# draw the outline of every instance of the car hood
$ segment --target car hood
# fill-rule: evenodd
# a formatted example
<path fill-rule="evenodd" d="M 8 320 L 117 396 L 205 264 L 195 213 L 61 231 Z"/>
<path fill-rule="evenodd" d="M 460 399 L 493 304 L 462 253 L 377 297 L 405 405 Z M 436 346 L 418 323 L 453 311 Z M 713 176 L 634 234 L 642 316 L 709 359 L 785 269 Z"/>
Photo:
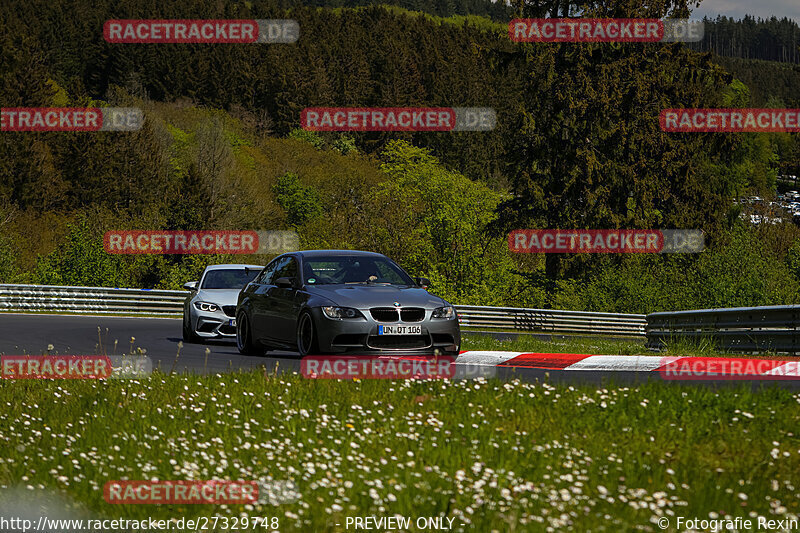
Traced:
<path fill-rule="evenodd" d="M 424 289 L 417 287 L 376 285 L 319 285 L 311 287 L 307 286 L 306 290 L 311 294 L 320 296 L 332 301 L 339 306 L 363 309 L 374 307 L 394 307 L 394 303 L 398 302 L 402 307 L 415 307 L 434 308 L 446 305 L 445 301 L 439 297 L 429 293 Z"/>
<path fill-rule="evenodd" d="M 226 305 L 236 305 L 238 296 L 241 289 L 203 289 L 198 291 L 193 300 L 214 303 L 221 306 Z"/>

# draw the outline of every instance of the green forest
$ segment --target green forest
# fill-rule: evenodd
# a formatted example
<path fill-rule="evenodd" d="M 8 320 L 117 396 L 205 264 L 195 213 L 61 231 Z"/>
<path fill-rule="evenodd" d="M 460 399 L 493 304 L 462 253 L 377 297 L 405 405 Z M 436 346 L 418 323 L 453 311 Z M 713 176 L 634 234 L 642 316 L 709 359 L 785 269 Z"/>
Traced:
<path fill-rule="evenodd" d="M 178 288 L 210 263 L 233 260 L 223 256 L 118 256 L 104 253 L 102 235 L 110 229 L 297 229 L 304 247 L 363 249 L 389 254 L 413 275 L 432 279 L 432 291 L 456 303 L 628 312 L 800 302 L 800 229 L 790 222 L 753 226 L 743 221 L 737 198 L 748 195 L 775 196 L 777 175 L 800 172 L 797 134 L 662 133 L 657 122 L 660 109 L 684 107 L 787 107 L 800 100 L 791 53 L 783 63 L 754 57 L 722 57 L 726 49 L 695 50 L 680 43 L 514 43 L 509 40 L 503 14 L 490 2 L 459 0 L 375 5 L 371 2 L 211 1 L 166 4 L 149 0 L 35 0 L 0 5 L 0 91 L 2 106 L 135 106 L 145 111 L 145 126 L 137 132 L 0 133 L 0 283 Z M 628 228 L 703 229 L 709 249 L 696 255 L 518 255 L 507 251 L 506 232 L 519 228 Z M 301 110 L 314 106 L 426 106 L 495 108 L 499 124 L 493 132 L 313 133 L 299 129 Z M 108 44 L 101 34 L 105 20 L 138 18 L 296 19 L 302 31 L 298 43 L 262 45 Z M 632 1 L 610 0 L 591 4 L 585 16 L 650 17 L 687 16 L 687 0 Z M 570 12 L 571 2 L 524 0 L 510 5 L 511 15 L 540 16 Z"/>

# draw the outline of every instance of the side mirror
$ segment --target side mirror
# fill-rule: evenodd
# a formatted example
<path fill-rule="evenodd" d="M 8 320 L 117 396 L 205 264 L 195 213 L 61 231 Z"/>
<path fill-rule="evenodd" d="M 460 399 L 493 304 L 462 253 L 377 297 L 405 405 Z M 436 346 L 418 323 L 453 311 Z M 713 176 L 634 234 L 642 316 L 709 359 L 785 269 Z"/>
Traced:
<path fill-rule="evenodd" d="M 427 289 L 430 285 L 431 283 L 429 279 L 422 277 L 417 277 L 413 279 L 419 287 L 420 285 L 423 289 Z"/>
<path fill-rule="evenodd" d="M 192 282 L 188 282 L 183 285 L 183 288 L 192 291 L 197 290 L 197 286 L 198 282 L 196 281 L 190 281 Z"/>
<path fill-rule="evenodd" d="M 275 280 L 275 285 L 279 288 L 293 288 L 295 284 L 294 283 L 294 278 L 282 277 Z"/>

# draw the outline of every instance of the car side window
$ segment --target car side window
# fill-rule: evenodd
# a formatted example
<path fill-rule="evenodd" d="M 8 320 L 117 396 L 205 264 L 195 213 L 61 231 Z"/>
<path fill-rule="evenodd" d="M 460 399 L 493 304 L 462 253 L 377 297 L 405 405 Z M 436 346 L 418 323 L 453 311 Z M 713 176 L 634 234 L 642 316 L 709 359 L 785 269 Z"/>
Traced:
<path fill-rule="evenodd" d="M 292 257 L 285 257 L 278 266 L 272 281 L 285 277 L 290 278 L 298 279 L 299 273 L 296 259 Z"/>
<path fill-rule="evenodd" d="M 266 266 L 256 279 L 256 282 L 260 284 L 269 284 L 274 273 L 276 269 L 282 260 L 276 259 Z"/>

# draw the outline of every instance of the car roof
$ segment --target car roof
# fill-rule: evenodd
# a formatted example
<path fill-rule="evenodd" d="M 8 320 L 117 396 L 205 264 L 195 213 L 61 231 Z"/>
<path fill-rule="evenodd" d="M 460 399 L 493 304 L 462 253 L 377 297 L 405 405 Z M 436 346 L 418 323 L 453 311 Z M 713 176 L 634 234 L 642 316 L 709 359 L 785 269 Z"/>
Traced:
<path fill-rule="evenodd" d="M 240 264 L 216 264 L 214 265 L 207 265 L 206 270 L 210 271 L 210 270 L 233 269 L 243 269 L 247 268 L 252 269 L 262 269 L 265 267 L 262 265 Z"/>
<path fill-rule="evenodd" d="M 374 252 L 353 250 L 308 250 L 304 251 L 293 252 L 293 253 L 302 257 L 310 259 L 329 256 L 353 256 L 376 257 L 386 257 L 382 254 Z"/>

